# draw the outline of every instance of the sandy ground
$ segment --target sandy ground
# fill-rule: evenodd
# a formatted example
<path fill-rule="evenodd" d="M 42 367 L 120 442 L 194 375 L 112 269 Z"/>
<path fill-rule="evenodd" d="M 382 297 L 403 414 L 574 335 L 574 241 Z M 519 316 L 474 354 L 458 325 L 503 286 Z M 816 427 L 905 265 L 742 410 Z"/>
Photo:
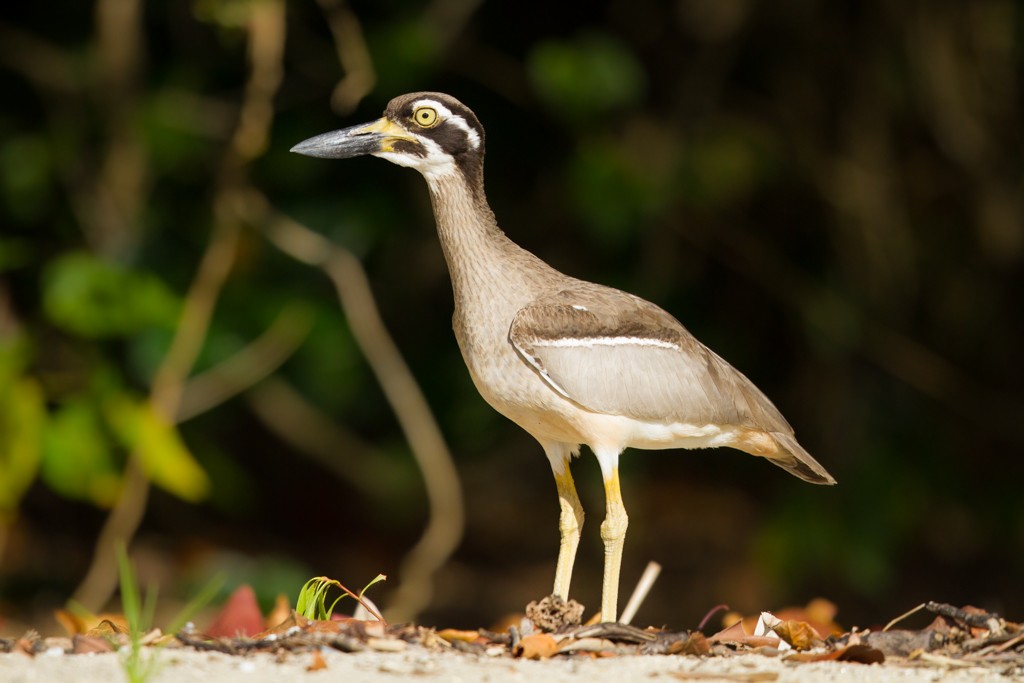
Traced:
<path fill-rule="evenodd" d="M 301 683 L 324 683 L 335 680 L 347 683 L 434 682 L 499 683 L 544 682 L 630 683 L 634 681 L 776 681 L 780 683 L 896 681 L 903 683 L 1003 683 L 1024 680 L 1024 676 L 1003 676 L 987 669 L 934 666 L 868 665 L 845 663 L 788 664 L 780 659 L 758 655 L 705 658 L 689 656 L 627 656 L 601 659 L 579 658 L 557 658 L 540 662 L 432 651 L 414 646 L 400 653 L 366 652 L 347 654 L 331 650 L 321 651 L 326 667 L 317 671 L 307 671 L 314 658 L 311 653 L 290 654 L 279 662 L 270 654 L 235 656 L 184 649 L 165 650 L 157 654 L 163 664 L 151 683 L 279 683 L 286 680 Z M 71 681 L 78 683 L 110 683 L 126 680 L 117 654 L 83 655 L 44 654 L 33 658 L 18 654 L 0 654 L 0 680 L 4 683 L 44 683 Z"/>

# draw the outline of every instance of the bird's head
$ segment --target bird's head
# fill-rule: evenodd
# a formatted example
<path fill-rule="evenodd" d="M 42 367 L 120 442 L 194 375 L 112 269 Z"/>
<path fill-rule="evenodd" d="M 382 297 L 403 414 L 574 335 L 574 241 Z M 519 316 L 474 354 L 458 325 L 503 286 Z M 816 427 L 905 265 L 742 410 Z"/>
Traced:
<path fill-rule="evenodd" d="M 294 146 L 291 151 L 309 156 L 338 159 L 367 155 L 378 156 L 399 165 L 415 168 L 431 182 L 461 171 L 471 183 L 480 177 L 484 153 L 484 130 L 472 111 L 453 97 L 442 93 L 420 92 L 403 95 L 390 101 L 382 118 L 375 121 L 323 134 L 306 140 Z"/>

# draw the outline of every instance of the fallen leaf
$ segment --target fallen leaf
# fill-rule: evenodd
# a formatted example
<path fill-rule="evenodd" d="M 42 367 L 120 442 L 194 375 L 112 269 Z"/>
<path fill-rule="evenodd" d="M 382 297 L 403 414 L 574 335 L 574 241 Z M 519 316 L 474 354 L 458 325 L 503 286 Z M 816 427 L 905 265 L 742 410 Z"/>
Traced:
<path fill-rule="evenodd" d="M 716 642 L 731 641 L 737 638 L 742 638 L 748 636 L 752 633 L 752 629 L 748 632 L 744 627 L 743 620 L 736 620 L 728 626 L 707 639 L 711 642 Z"/>
<path fill-rule="evenodd" d="M 326 669 L 328 665 L 321 653 L 319 649 L 311 651 L 311 662 L 305 669 L 310 672 Z"/>
<path fill-rule="evenodd" d="M 771 629 L 796 650 L 806 650 L 821 646 L 824 642 L 814 627 L 807 622 L 799 621 L 784 621 L 776 625 Z"/>
<path fill-rule="evenodd" d="M 128 629 L 126 624 L 117 623 L 109 619 L 104 619 L 83 634 L 92 637 L 102 637 L 119 635 L 128 633 Z"/>
<path fill-rule="evenodd" d="M 437 632 L 437 636 L 448 642 L 458 641 L 465 642 L 473 642 L 480 639 L 480 633 L 477 631 L 447 628 Z"/>
<path fill-rule="evenodd" d="M 72 650 L 73 654 L 84 654 L 114 652 L 115 648 L 112 642 L 107 638 L 95 636 L 88 636 L 80 634 L 76 634 L 72 636 Z"/>
<path fill-rule="evenodd" d="M 549 658 L 558 652 L 558 643 L 550 634 L 542 633 L 538 633 L 523 637 L 515 647 L 512 653 L 515 657 L 534 660 Z"/>
<path fill-rule="evenodd" d="M 211 625 L 206 629 L 206 633 L 213 637 L 222 637 L 229 638 L 241 636 L 251 636 L 263 630 L 263 617 L 258 605 L 254 591 L 249 585 L 241 585 L 233 592 Z"/>
<path fill-rule="evenodd" d="M 61 608 L 53 612 L 56 619 L 66 631 L 68 636 L 73 636 L 77 634 L 84 634 L 96 627 L 102 622 L 107 621 L 117 626 L 121 632 L 128 632 L 127 622 L 122 614 L 103 613 L 98 615 L 90 614 L 77 614 Z"/>
<path fill-rule="evenodd" d="M 707 639 L 700 632 L 693 632 L 686 638 L 674 641 L 667 649 L 667 654 L 690 655 L 703 656 L 711 653 L 711 647 Z"/>
<path fill-rule="evenodd" d="M 764 635 L 751 635 L 744 627 L 745 619 L 734 623 L 725 629 L 707 638 L 707 642 L 711 644 L 720 643 L 738 644 L 756 648 L 766 647 L 777 648 L 785 643 L 776 634 Z"/>
<path fill-rule="evenodd" d="M 775 639 L 774 647 L 780 650 L 787 650 L 793 648 L 787 641 L 783 640 L 779 634 L 775 632 L 775 628 L 782 625 L 782 621 L 769 612 L 762 612 L 752 635 Z"/>
<path fill-rule="evenodd" d="M 278 594 L 275 600 L 275 604 L 266 617 L 263 622 L 263 628 L 268 629 L 278 625 L 289 618 L 291 614 L 291 607 L 288 598 L 283 594 Z"/>
<path fill-rule="evenodd" d="M 786 657 L 784 661 L 803 662 L 841 661 L 868 664 L 882 663 L 886 660 L 883 652 L 867 645 L 861 644 L 854 644 L 830 652 L 820 653 L 796 653 Z"/>
<path fill-rule="evenodd" d="M 303 627 L 303 631 L 310 633 L 323 633 L 336 634 L 347 628 L 348 623 L 355 620 L 344 621 L 338 620 L 314 620 L 309 622 Z"/>
<path fill-rule="evenodd" d="M 54 611 L 54 617 L 64 629 L 68 636 L 73 636 L 81 633 L 88 629 L 82 628 L 82 618 L 65 609 L 58 609 Z"/>
<path fill-rule="evenodd" d="M 833 620 L 838 610 L 835 604 L 823 598 L 812 599 L 805 607 L 787 607 L 773 613 L 783 621 L 797 621 L 806 622 L 813 627 L 822 640 L 830 635 L 842 635 L 843 629 Z"/>

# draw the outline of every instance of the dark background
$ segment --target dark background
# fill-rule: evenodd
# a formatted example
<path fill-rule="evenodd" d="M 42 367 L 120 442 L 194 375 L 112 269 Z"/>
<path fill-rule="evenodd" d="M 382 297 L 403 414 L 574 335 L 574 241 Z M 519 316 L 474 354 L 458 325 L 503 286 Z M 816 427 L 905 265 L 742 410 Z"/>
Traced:
<path fill-rule="evenodd" d="M 975 604 L 1019 619 L 1024 611 L 1024 401 L 1022 397 L 1024 197 L 1024 8 L 1020 2 L 786 3 L 704 0 L 524 4 L 464 2 L 155 1 L 101 0 L 4 7 L 0 36 L 0 632 L 57 628 L 48 614 L 74 594 L 98 610 L 111 591 L 80 593 L 100 531 L 122 493 L 128 456 L 146 432 L 153 486 L 131 548 L 145 580 L 159 581 L 165 600 L 189 596 L 210 574 L 227 570 L 230 586 L 251 581 L 265 603 L 322 573 L 358 589 L 380 571 L 391 578 L 369 592 L 386 608 L 401 578 L 397 568 L 427 522 L 422 480 L 391 408 L 359 351 L 325 274 L 281 253 L 230 199 L 255 188 L 272 207 L 356 253 L 365 266 L 384 319 L 422 388 L 453 451 L 466 499 L 466 536 L 439 574 L 421 623 L 473 627 L 489 624 L 549 591 L 557 552 L 557 497 L 541 448 L 476 395 L 450 331 L 451 293 L 422 178 L 374 158 L 329 163 L 287 153 L 302 138 L 377 117 L 392 96 L 419 89 L 449 92 L 473 108 L 488 130 L 487 192 L 500 224 L 513 239 L 567 273 L 626 289 L 660 304 L 773 397 L 807 447 L 840 481 L 835 488 L 812 487 L 738 451 L 626 452 L 621 466 L 630 525 L 623 570 L 623 601 L 649 558 L 665 570 L 637 621 L 691 628 L 718 602 L 747 613 L 828 597 L 846 626 L 881 623 L 926 599 Z M 285 313 L 295 347 L 264 371 L 243 367 L 239 394 L 182 421 L 177 433 L 138 415 L 196 377 L 239 353 Z M 588 452 L 573 467 L 588 516 L 573 586 L 574 596 L 592 608 L 599 603 L 603 501 L 598 468 Z M 268 385 L 288 388 L 331 429 L 314 435 L 337 459 L 330 467 L 280 436 L 254 404 Z M 199 355 L 167 371 L 168 357 L 204 255 L 223 266 L 223 282 L 205 291 L 212 315 L 190 333 Z M 227 252 L 209 255 L 226 231 L 234 230 Z"/>

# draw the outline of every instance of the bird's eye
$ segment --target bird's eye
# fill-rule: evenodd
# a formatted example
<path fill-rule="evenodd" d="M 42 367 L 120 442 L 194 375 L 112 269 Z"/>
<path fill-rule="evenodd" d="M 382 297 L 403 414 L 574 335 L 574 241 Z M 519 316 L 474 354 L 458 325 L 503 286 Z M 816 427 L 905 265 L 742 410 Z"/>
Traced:
<path fill-rule="evenodd" d="M 439 119 L 436 109 L 430 107 L 424 106 L 416 109 L 413 114 L 413 119 L 417 125 L 423 128 L 430 128 L 437 124 Z"/>

